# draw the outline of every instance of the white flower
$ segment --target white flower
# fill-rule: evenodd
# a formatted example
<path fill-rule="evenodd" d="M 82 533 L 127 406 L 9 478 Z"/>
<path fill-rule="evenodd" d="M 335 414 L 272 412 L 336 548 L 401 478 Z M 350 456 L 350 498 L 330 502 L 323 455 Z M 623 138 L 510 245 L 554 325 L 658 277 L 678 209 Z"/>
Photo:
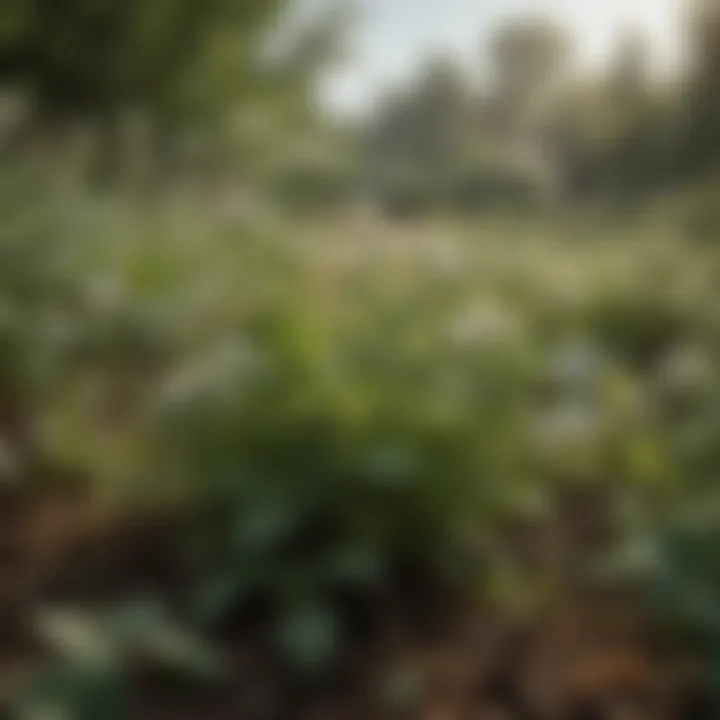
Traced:
<path fill-rule="evenodd" d="M 599 415 L 591 409 L 577 404 L 566 404 L 548 411 L 539 418 L 536 437 L 541 448 L 549 450 L 558 450 L 562 448 L 573 447 L 594 443 L 598 438 L 602 430 L 602 425 Z"/>
<path fill-rule="evenodd" d="M 43 328 L 46 340 L 52 345 L 61 346 L 70 343 L 76 336 L 76 327 L 71 316 L 67 313 L 57 310 L 50 313 L 45 319 L 45 324 Z"/>
<path fill-rule="evenodd" d="M 495 301 L 477 302 L 459 313 L 451 324 L 449 330 L 449 337 L 453 343 L 463 346 L 488 343 L 492 344 L 507 342 L 517 337 L 519 329 L 516 317 L 508 311 L 506 307 Z"/>
<path fill-rule="evenodd" d="M 86 288 L 86 297 L 89 304 L 92 309 L 102 311 L 113 309 L 118 307 L 122 304 L 125 297 L 125 293 L 123 285 L 119 278 L 112 276 L 101 276 L 99 275 L 92 278 Z"/>
<path fill-rule="evenodd" d="M 246 340 L 232 339 L 223 342 L 213 351 L 199 360 L 189 363 L 170 375 L 160 387 L 159 396 L 161 405 L 174 407 L 192 402 L 201 397 L 210 397 L 218 399 L 234 396 L 239 384 L 245 386 L 266 364 L 260 352 Z"/>
<path fill-rule="evenodd" d="M 468 259 L 457 244 L 448 240 L 444 242 L 436 242 L 427 246 L 425 259 L 438 275 L 447 276 L 459 275 L 467 266 Z"/>
<path fill-rule="evenodd" d="M 658 369 L 659 381 L 669 390 L 690 390 L 706 386 L 713 378 L 713 364 L 707 352 L 695 345 L 684 345 L 673 349 L 665 358 Z"/>
<path fill-rule="evenodd" d="M 561 348 L 552 361 L 551 373 L 554 380 L 564 386 L 569 384 L 574 386 L 586 384 L 597 378 L 603 364 L 603 358 L 598 349 L 587 343 L 576 341 Z"/>

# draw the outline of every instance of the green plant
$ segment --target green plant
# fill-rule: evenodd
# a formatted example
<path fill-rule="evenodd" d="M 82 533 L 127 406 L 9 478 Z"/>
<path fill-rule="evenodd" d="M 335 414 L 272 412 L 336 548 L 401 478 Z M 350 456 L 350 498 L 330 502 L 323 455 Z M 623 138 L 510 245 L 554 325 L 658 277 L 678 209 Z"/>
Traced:
<path fill-rule="evenodd" d="M 48 661 L 34 672 L 20 693 L 14 705 L 12 716 L 18 720 L 39 720 L 50 717 L 71 720 L 122 720 L 130 716 L 130 680 L 131 664 L 140 662 L 185 677 L 200 679 L 217 678 L 223 671 L 222 660 L 217 652 L 178 622 L 171 618 L 160 604 L 153 602 L 136 602 L 101 612 L 55 609 L 41 612 L 36 621 L 40 637 L 51 647 L 56 659 Z"/>

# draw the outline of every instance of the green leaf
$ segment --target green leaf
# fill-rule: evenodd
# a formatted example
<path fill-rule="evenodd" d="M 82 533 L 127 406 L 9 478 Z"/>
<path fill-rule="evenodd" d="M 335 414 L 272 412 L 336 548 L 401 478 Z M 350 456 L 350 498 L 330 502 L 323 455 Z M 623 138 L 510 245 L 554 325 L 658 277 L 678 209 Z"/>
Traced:
<path fill-rule="evenodd" d="M 336 615 L 329 606 L 319 601 L 306 601 L 288 606 L 280 618 L 276 628 L 276 641 L 285 658 L 293 668 L 299 671 L 311 673 L 325 669 L 332 660 L 338 648 L 340 631 Z"/>
<path fill-rule="evenodd" d="M 328 562 L 327 573 L 329 581 L 335 583 L 344 583 L 356 586 L 367 586 L 377 584 L 382 581 L 385 569 L 382 557 L 375 549 L 367 545 L 343 545 L 333 551 Z"/>
<path fill-rule="evenodd" d="M 277 502 L 270 504 L 253 506 L 250 511 L 242 517 L 238 525 L 237 537 L 242 547 L 261 550 L 270 549 L 288 538 L 298 525 L 302 514 L 300 509 L 291 504 L 290 499 L 286 497 L 285 502 Z"/>
<path fill-rule="evenodd" d="M 41 638 L 47 642 L 58 653 L 72 663 L 94 667 L 114 665 L 120 660 L 122 649 L 118 639 L 109 627 L 96 617 L 78 611 L 54 609 L 40 612 L 36 618 L 36 625 Z"/>
<path fill-rule="evenodd" d="M 153 602 L 138 602 L 121 609 L 112 617 L 112 628 L 119 638 L 124 638 L 127 647 L 134 653 L 138 652 L 165 669 L 201 676 L 218 676 L 224 671 L 224 664 L 219 653 L 206 642 L 195 632 L 169 616 L 167 612 L 160 604 Z"/>
<path fill-rule="evenodd" d="M 235 567 L 228 571 L 214 576 L 200 585 L 194 600 L 193 608 L 201 624 L 214 623 L 218 621 L 234 608 L 239 608 L 247 598 L 252 588 L 252 584 L 249 580 L 248 575 Z"/>
<path fill-rule="evenodd" d="M 13 717 L 19 720 L 127 720 L 129 713 L 127 707 L 127 689 L 121 675 L 112 670 L 97 668 L 79 667 L 71 663 L 59 663 L 44 667 L 32 678 L 14 707 Z"/>
<path fill-rule="evenodd" d="M 391 670 L 383 680 L 380 691 L 382 701 L 390 710 L 405 712 L 409 710 L 417 710 L 425 692 L 426 678 L 424 678 L 422 672 L 415 668 L 402 666 Z"/>

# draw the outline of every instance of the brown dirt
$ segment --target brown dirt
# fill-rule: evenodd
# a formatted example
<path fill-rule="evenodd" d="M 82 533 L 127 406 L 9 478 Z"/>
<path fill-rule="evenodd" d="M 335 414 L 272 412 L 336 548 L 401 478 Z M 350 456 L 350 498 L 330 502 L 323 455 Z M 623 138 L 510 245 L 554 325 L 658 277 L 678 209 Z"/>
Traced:
<path fill-rule="evenodd" d="M 301 684 L 285 673 L 269 647 L 261 622 L 241 618 L 217 637 L 232 659 L 232 680 L 214 687 L 178 685 L 141 671 L 134 682 L 133 719 L 146 720 L 450 720 L 674 720 L 695 717 L 686 711 L 686 684 L 680 670 L 659 651 L 645 621 L 624 602 L 590 595 L 574 598 L 531 619 L 519 619 L 445 598 L 435 602 L 397 593 L 361 602 L 363 621 L 323 685 Z M 152 589 L 171 597 L 181 584 L 183 570 L 173 556 L 174 528 L 166 519 L 151 516 L 129 522 L 112 517 L 78 495 L 43 493 L 33 498 L 7 492 L 0 500 L 0 706 L 24 672 L 43 652 L 29 630 L 32 608 L 41 600 L 113 600 L 141 589 Z"/>

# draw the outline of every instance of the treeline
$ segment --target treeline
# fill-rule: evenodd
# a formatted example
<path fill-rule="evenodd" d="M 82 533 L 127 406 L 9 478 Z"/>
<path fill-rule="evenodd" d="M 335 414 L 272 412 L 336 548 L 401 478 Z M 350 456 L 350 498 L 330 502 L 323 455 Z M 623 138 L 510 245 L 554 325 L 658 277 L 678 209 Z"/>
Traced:
<path fill-rule="evenodd" d="M 439 209 L 465 213 L 491 204 L 605 199 L 629 202 L 713 176 L 720 165 L 720 3 L 716 0 L 694 0 L 684 19 L 688 62 L 677 80 L 660 82 L 653 77 L 649 48 L 642 35 L 629 33 L 619 38 L 607 72 L 592 78 L 578 74 L 574 42 L 561 27 L 547 20 L 515 20 L 497 29 L 489 51 L 489 67 L 477 67 L 483 82 L 468 76 L 452 58 L 429 58 L 411 81 L 380 100 L 369 120 L 343 128 L 314 109 L 312 81 L 344 39 L 335 15 L 294 27 L 292 0 L 209 0 L 200 4 L 191 0 L 5 0 L 0 38 L 0 151 L 6 156 L 39 156 L 46 168 L 55 158 L 63 168 L 71 158 L 95 185 L 128 183 L 142 190 L 184 183 L 210 190 L 252 186 L 294 208 L 333 209 L 361 198 L 394 213 Z"/>
<path fill-rule="evenodd" d="M 650 42 L 638 31 L 628 30 L 618 37 L 606 70 L 590 75 L 579 70 L 578 49 L 562 25 L 545 18 L 520 18 L 498 27 L 491 42 L 486 63 L 471 74 L 450 56 L 428 57 L 409 81 L 378 98 L 371 116 L 357 127 L 354 142 L 327 148 L 305 162 L 303 179 L 292 198 L 306 205 L 333 206 L 339 198 L 354 200 L 360 196 L 392 214 L 410 214 L 423 211 L 468 212 L 499 205 L 599 202 L 631 206 L 649 197 L 710 182 L 720 167 L 720 5 L 717 0 L 695 0 L 682 18 L 687 58 L 678 72 L 662 79 L 654 70 Z"/>
<path fill-rule="evenodd" d="M 687 65 L 676 79 L 660 81 L 653 76 L 649 46 L 641 34 L 629 32 L 620 37 L 606 72 L 595 77 L 579 77 L 572 39 L 552 22 L 529 19 L 510 22 L 497 30 L 489 52 L 490 68 L 482 68 L 488 80 L 478 88 L 451 58 L 431 58 L 407 87 L 401 88 L 383 100 L 363 133 L 365 187 L 387 208 L 401 213 L 429 207 L 467 210 L 499 202 L 605 199 L 627 203 L 713 175 L 720 165 L 720 2 L 698 0 L 686 18 Z"/>
<path fill-rule="evenodd" d="M 259 176 L 263 167 L 273 162 L 288 138 L 310 122 L 312 114 L 308 100 L 310 72 L 333 51 L 335 18 L 322 18 L 313 24 L 295 22 L 295 3 L 284 0 L 64 0 L 3 0 L 0 34 L 0 151 L 5 159 L 38 157 L 45 168 L 78 166 L 84 179 L 94 186 L 132 184 L 142 190 L 191 182 L 198 186 Z"/>

